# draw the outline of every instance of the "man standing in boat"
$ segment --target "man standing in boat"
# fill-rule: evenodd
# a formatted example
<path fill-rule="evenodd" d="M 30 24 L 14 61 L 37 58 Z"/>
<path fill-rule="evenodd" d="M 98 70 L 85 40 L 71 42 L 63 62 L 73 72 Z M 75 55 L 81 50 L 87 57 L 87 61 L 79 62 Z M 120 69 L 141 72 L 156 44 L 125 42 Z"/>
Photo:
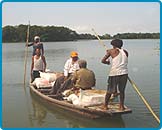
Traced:
<path fill-rule="evenodd" d="M 32 55 L 33 57 L 36 53 L 36 49 L 39 48 L 41 51 L 41 55 L 44 55 L 44 50 L 43 43 L 40 42 L 40 37 L 39 36 L 35 36 L 34 38 L 34 42 L 27 45 L 28 47 L 33 46 L 33 51 Z"/>
<path fill-rule="evenodd" d="M 125 89 L 127 81 L 128 75 L 128 70 L 127 66 L 128 62 L 128 52 L 120 47 L 124 46 L 123 45 L 123 41 L 119 39 L 115 39 L 111 41 L 111 45 L 113 46 L 113 49 L 107 50 L 106 55 L 103 57 L 102 62 L 102 63 L 110 65 L 110 62 L 109 57 L 113 58 L 112 59 L 111 68 L 109 74 L 108 81 L 108 85 L 107 92 L 105 98 L 105 100 L 104 109 L 108 109 L 108 103 L 112 94 L 116 94 L 117 90 L 117 86 L 120 93 L 120 104 L 119 108 L 120 110 L 124 110 L 125 109 L 124 107 Z"/>
<path fill-rule="evenodd" d="M 78 53 L 74 51 L 72 51 L 70 55 L 70 57 L 66 62 L 64 66 L 64 75 L 60 77 L 57 79 L 56 80 L 54 85 L 50 93 L 51 94 L 56 94 L 60 91 L 64 91 L 63 90 L 68 88 L 65 87 L 71 86 L 71 79 L 73 74 L 76 70 L 80 69 L 79 66 L 78 62 L 79 56 L 78 58 Z"/>
<path fill-rule="evenodd" d="M 32 57 L 31 72 L 31 81 L 32 83 L 35 79 L 36 78 L 40 77 L 40 75 L 39 71 L 45 72 L 46 66 L 46 61 L 44 56 L 40 54 L 42 53 L 41 52 L 39 48 L 37 48 L 35 52 L 35 55 L 33 56 Z"/>

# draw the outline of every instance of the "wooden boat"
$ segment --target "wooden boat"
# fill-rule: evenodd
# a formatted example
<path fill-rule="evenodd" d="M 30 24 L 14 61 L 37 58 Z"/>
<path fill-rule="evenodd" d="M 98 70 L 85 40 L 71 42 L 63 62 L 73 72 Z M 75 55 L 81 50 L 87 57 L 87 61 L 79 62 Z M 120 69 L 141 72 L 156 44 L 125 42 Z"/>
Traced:
<path fill-rule="evenodd" d="M 54 95 L 49 95 L 49 90 L 50 92 L 51 88 L 37 88 L 32 85 L 30 85 L 30 89 L 31 93 L 39 97 L 39 99 L 45 101 L 43 102 L 47 102 L 50 106 L 56 107 L 55 106 L 63 109 L 80 115 L 83 116 L 94 119 L 97 118 L 99 118 L 109 116 L 119 115 L 129 113 L 133 112 L 132 111 L 132 110 L 125 106 L 125 110 L 121 111 L 120 109 L 119 111 L 119 103 L 117 103 L 113 102 L 108 105 L 109 109 L 107 110 L 103 110 L 101 106 L 102 105 L 99 105 L 83 107 L 75 105 L 74 105 L 70 103 L 66 100 L 60 100 L 56 99 Z"/>

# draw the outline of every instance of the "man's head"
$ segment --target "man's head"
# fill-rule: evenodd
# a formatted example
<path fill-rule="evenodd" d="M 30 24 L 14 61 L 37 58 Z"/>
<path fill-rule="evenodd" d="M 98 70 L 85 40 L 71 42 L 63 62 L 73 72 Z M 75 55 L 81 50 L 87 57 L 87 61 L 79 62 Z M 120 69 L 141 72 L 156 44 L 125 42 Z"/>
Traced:
<path fill-rule="evenodd" d="M 41 55 L 41 51 L 38 47 L 35 51 L 35 54 L 39 56 Z"/>
<path fill-rule="evenodd" d="M 115 39 L 111 41 L 111 44 L 113 47 L 120 48 L 123 46 L 123 41 L 119 39 Z"/>
<path fill-rule="evenodd" d="M 74 51 L 72 51 L 70 55 L 73 61 L 77 61 L 78 59 L 78 53 Z"/>
<path fill-rule="evenodd" d="M 40 37 L 39 36 L 35 36 L 34 39 L 35 42 L 40 42 Z"/>
<path fill-rule="evenodd" d="M 86 68 L 87 66 L 87 62 L 84 60 L 79 60 L 78 63 L 80 68 Z"/>

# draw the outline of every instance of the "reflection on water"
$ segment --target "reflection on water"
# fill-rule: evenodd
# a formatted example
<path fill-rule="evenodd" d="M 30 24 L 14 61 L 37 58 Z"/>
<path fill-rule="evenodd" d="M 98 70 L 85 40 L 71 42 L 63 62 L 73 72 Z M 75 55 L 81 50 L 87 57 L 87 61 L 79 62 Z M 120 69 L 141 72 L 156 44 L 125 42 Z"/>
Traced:
<path fill-rule="evenodd" d="M 42 125 L 44 122 L 44 120 L 47 114 L 47 112 L 44 107 L 43 107 L 38 103 L 36 101 L 32 100 L 33 112 L 32 117 L 34 118 L 31 118 L 31 122 L 33 122 L 33 120 L 37 122 L 36 123 L 37 125 L 35 126 L 41 126 L 42 126 Z"/>
<path fill-rule="evenodd" d="M 32 93 L 31 92 L 32 101 L 32 105 L 33 107 L 31 116 L 30 120 L 32 123 L 34 128 L 35 126 L 44 127 L 47 122 L 43 121 L 46 119 L 44 118 L 48 118 L 46 114 L 50 112 L 57 120 L 60 120 L 59 124 L 63 121 L 67 123 L 66 126 L 68 128 L 89 128 L 87 127 L 96 128 L 105 128 L 110 127 L 117 128 L 121 128 L 125 127 L 125 124 L 121 116 L 103 117 L 105 118 L 95 119 L 90 119 L 74 113 L 72 113 L 66 110 L 64 110 L 58 107 L 54 106 L 48 106 L 48 103 L 41 100 L 37 96 Z M 63 127 L 57 124 L 51 127 Z"/>

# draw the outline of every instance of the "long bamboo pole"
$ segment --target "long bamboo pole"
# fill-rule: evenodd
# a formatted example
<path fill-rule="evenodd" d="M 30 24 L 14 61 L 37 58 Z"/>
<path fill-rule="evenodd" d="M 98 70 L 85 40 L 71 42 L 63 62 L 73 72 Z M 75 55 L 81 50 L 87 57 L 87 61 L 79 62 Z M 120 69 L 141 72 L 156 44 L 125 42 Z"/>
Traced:
<path fill-rule="evenodd" d="M 160 122 L 160 120 L 151 107 L 144 97 L 139 90 L 136 84 L 131 80 L 129 76 L 128 75 L 128 79 L 131 84 L 132 85 L 134 89 L 140 97 L 148 109 L 154 117 L 159 124 Z M 102 46 L 106 49 L 108 49 L 108 48 L 102 41 L 97 34 L 93 28 L 92 30 L 99 41 Z"/>
<path fill-rule="evenodd" d="M 24 65 L 24 86 L 25 88 L 26 80 L 26 72 L 27 64 L 28 50 L 29 34 L 30 20 L 28 26 L 27 31 L 26 44 L 25 50 L 25 54 Z"/>
<path fill-rule="evenodd" d="M 156 115 L 151 107 L 144 97 L 140 92 L 136 84 L 128 77 L 128 79 L 131 84 L 135 90 L 141 98 L 144 103 L 149 110 L 157 121 L 159 124 L 160 122 L 160 120 L 157 115 Z"/>

